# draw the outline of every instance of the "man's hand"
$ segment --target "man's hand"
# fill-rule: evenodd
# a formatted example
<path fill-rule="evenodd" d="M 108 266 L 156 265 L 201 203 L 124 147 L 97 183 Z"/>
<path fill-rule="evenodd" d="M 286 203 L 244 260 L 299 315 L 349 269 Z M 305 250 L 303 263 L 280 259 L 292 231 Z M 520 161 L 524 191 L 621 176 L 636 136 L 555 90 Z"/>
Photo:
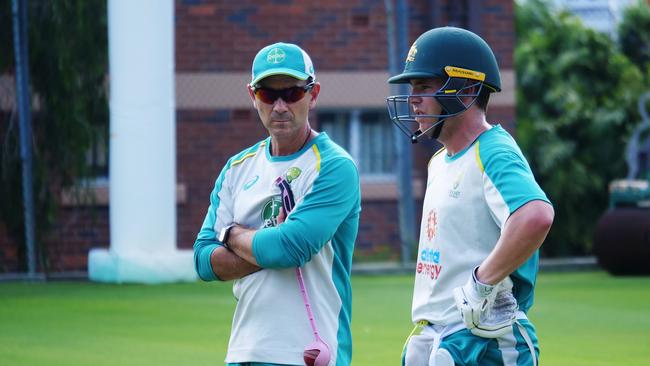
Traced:
<path fill-rule="evenodd" d="M 280 207 L 280 210 L 278 215 L 276 219 L 277 220 L 277 224 L 279 225 L 285 221 L 287 217 L 287 215 L 284 209 L 284 207 Z"/>
<path fill-rule="evenodd" d="M 516 314 L 518 307 L 516 300 L 513 295 L 511 290 L 512 286 L 501 289 L 498 291 L 493 303 L 486 311 L 482 313 L 478 325 L 474 328 L 470 330 L 473 334 L 486 338 L 497 338 L 503 335 L 507 334 L 516 318 Z"/>
<path fill-rule="evenodd" d="M 516 301 L 512 293 L 512 282 L 508 276 L 503 281 L 496 285 L 484 284 L 476 279 L 476 267 L 472 272 L 471 276 L 465 285 L 454 289 L 454 297 L 456 305 L 460 312 L 462 320 L 465 325 L 473 334 L 487 338 L 497 338 L 507 333 L 515 318 L 517 307 Z"/>
<path fill-rule="evenodd" d="M 494 285 L 484 284 L 478 281 L 475 274 L 476 267 L 465 285 L 454 289 L 454 297 L 456 305 L 460 312 L 463 321 L 468 329 L 475 328 L 480 322 L 481 315 L 491 304 L 494 300 L 496 294 Z"/>
<path fill-rule="evenodd" d="M 253 265 L 259 267 L 259 266 L 252 252 L 252 243 L 256 230 L 251 229 L 238 225 L 234 225 L 231 230 L 228 241 L 228 246 L 236 255 Z"/>
<path fill-rule="evenodd" d="M 228 241 L 228 246 L 231 251 L 238 256 L 255 267 L 259 268 L 257 261 L 252 252 L 252 244 L 254 236 L 257 231 L 255 230 L 246 228 L 240 225 L 234 225 L 231 230 Z M 279 225 L 286 221 L 288 215 L 284 208 L 280 206 L 280 211 L 277 217 L 277 224 Z"/>

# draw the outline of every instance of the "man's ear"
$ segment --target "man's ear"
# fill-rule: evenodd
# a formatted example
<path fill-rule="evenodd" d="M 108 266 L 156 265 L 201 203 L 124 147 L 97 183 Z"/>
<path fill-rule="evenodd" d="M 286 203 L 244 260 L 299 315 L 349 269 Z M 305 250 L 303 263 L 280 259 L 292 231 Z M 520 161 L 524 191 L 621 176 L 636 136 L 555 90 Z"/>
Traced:
<path fill-rule="evenodd" d="M 320 83 L 316 82 L 312 88 L 310 92 L 310 102 L 309 106 L 311 110 L 312 109 L 316 106 L 316 102 L 319 94 L 320 92 Z"/>
<path fill-rule="evenodd" d="M 256 108 L 256 100 L 253 87 L 249 84 L 248 83 L 247 88 L 248 92 L 254 107 Z"/>

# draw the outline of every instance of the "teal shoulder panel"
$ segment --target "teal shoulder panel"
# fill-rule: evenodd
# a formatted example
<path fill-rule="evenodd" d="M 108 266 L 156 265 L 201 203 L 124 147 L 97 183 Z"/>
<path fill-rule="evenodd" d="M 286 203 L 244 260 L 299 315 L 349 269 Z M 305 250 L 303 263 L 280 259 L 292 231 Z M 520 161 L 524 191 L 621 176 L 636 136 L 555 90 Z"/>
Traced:
<path fill-rule="evenodd" d="M 526 203 L 533 200 L 541 200 L 551 203 L 536 181 L 528 163 L 513 138 L 500 126 L 496 126 L 479 137 L 479 158 L 486 174 L 494 185 L 508 206 L 511 214 Z"/>

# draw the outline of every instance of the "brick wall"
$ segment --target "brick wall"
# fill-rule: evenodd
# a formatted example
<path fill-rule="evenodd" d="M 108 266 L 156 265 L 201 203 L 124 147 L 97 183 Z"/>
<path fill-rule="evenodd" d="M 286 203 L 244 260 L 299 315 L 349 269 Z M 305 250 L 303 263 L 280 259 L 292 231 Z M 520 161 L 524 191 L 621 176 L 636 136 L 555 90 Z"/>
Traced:
<path fill-rule="evenodd" d="M 14 240 L 11 239 L 4 223 L 0 223 L 0 272 L 16 272 L 24 269 L 20 268 L 20 263 L 24 263 L 24 259 L 19 253 L 19 249 Z"/>
<path fill-rule="evenodd" d="M 102 207 L 64 208 L 57 213 L 57 222 L 53 229 L 49 232 L 43 243 L 48 252 L 47 257 L 49 261 L 49 268 L 52 272 L 71 271 L 85 271 L 87 267 L 87 260 L 88 252 L 91 248 L 108 247 L 110 242 L 109 227 L 109 211 L 107 206 Z"/>
<path fill-rule="evenodd" d="M 204 1 L 182 0 L 176 2 L 176 66 L 178 71 L 234 71 L 249 70 L 253 57 L 259 49 L 268 44 L 282 41 L 300 44 L 308 51 L 314 62 L 316 70 L 342 70 L 385 69 L 387 63 L 385 33 L 386 21 L 383 1 L 369 0 L 331 0 L 326 2 L 290 1 L 271 1 L 263 2 L 252 0 L 228 1 Z"/>
<path fill-rule="evenodd" d="M 515 30 L 514 23 L 514 1 L 493 0 L 483 1 L 485 3 L 481 17 L 482 21 L 481 28 L 478 33 L 488 42 L 495 54 L 498 62 L 501 69 L 514 69 L 514 63 Z"/>
<path fill-rule="evenodd" d="M 285 41 L 300 44 L 309 52 L 317 70 L 383 70 L 387 69 L 386 15 L 383 1 L 369 0 L 332 0 L 325 2 L 278 0 L 261 3 L 255 0 L 221 1 L 176 0 L 176 67 L 179 72 L 235 71 L 248 70 L 255 54 L 262 46 L 279 41 Z M 480 14 L 480 29 L 473 29 L 487 40 L 494 50 L 502 68 L 512 68 L 514 40 L 513 0 L 489 0 L 471 8 Z M 409 44 L 434 25 L 429 4 L 439 3 L 438 26 L 447 25 L 467 27 L 469 6 L 463 1 L 444 0 L 440 1 L 409 1 Z"/>
<path fill-rule="evenodd" d="M 87 267 L 87 260 L 88 252 L 91 248 L 108 247 L 110 239 L 108 221 L 108 207 L 64 207 L 57 211 L 55 224 L 42 240 L 37 240 L 37 271 L 42 271 L 41 258 L 46 257 L 48 261 L 47 266 L 51 272 L 78 271 L 85 271 Z M 24 246 L 19 246 L 8 234 L 4 224 L 0 224 L 0 272 L 26 272 L 26 255 Z M 42 257 L 39 253 L 44 249 L 48 255 Z"/>

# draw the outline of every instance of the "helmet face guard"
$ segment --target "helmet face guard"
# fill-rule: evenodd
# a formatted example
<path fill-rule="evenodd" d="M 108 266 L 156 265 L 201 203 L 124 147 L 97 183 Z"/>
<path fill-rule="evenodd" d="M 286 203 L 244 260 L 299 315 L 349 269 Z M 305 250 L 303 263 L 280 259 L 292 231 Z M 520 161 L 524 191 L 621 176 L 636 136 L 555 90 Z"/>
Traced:
<path fill-rule="evenodd" d="M 402 95 L 395 95 L 387 98 L 387 104 L 389 116 L 392 122 L 403 132 L 409 137 L 412 143 L 417 143 L 418 139 L 429 131 L 441 125 L 445 119 L 461 114 L 468 109 L 475 103 L 483 88 L 484 84 L 484 74 L 480 73 L 476 73 L 478 80 L 473 80 L 465 77 L 455 76 L 450 76 L 445 83 L 439 90 L 432 94 Z M 441 105 L 442 109 L 441 114 L 426 114 L 414 115 L 412 106 L 411 98 L 434 98 Z M 438 119 L 432 125 L 424 131 L 419 130 L 419 125 L 416 119 Z M 463 97 L 472 97 L 471 101 L 468 103 L 463 102 Z M 439 133 L 439 128 L 433 137 L 436 138 Z"/>
<path fill-rule="evenodd" d="M 501 88 L 500 72 L 496 58 L 490 46 L 479 36 L 471 31 L 455 27 L 438 27 L 421 34 L 411 46 L 405 60 L 403 72 L 388 79 L 388 83 L 394 84 L 407 83 L 419 79 L 442 79 L 445 85 L 433 94 L 421 95 L 397 95 L 387 98 L 389 114 L 392 121 L 415 142 L 423 134 L 432 129 L 427 135 L 437 139 L 445 119 L 458 115 L 470 108 L 482 92 L 499 92 Z M 442 111 L 437 115 L 415 115 L 412 110 L 413 104 L 411 98 L 434 98 L 440 104 Z M 414 131 L 407 126 L 418 121 L 435 124 L 426 131 Z"/>

